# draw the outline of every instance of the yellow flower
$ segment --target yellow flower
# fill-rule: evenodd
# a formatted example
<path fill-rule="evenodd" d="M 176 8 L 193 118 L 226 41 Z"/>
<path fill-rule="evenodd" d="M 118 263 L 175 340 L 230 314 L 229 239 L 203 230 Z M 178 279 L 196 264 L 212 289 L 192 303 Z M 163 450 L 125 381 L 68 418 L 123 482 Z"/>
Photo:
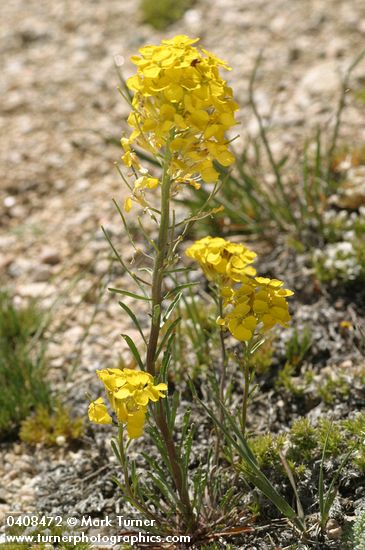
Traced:
<path fill-rule="evenodd" d="M 124 202 L 124 210 L 128 213 L 132 208 L 133 203 L 131 197 L 127 197 Z"/>
<path fill-rule="evenodd" d="M 132 101 L 132 111 L 128 118 L 128 124 L 134 129 L 129 137 L 121 139 L 124 152 L 122 160 L 129 167 L 141 173 L 141 169 L 135 152 L 135 146 L 144 149 L 158 158 L 163 158 L 166 147 L 170 149 L 171 155 L 169 174 L 172 180 L 178 184 L 194 182 L 194 186 L 198 187 L 200 181 L 212 183 L 218 180 L 219 173 L 214 166 L 215 161 L 227 168 L 235 161 L 234 157 L 229 151 L 225 133 L 236 124 L 234 114 L 238 107 L 232 97 L 232 91 L 219 74 L 220 69 L 229 69 L 226 63 L 207 51 L 195 46 L 199 39 L 192 39 L 184 35 L 179 35 L 171 39 L 162 41 L 160 45 L 149 45 L 141 48 L 138 55 L 130 58 L 137 68 L 137 73 L 127 80 L 127 85 L 134 94 Z M 152 189 L 156 186 L 146 184 L 144 188 Z"/>
<path fill-rule="evenodd" d="M 88 410 L 88 414 L 90 421 L 95 423 L 102 424 L 112 424 L 112 418 L 109 414 L 106 406 L 104 403 L 104 399 L 101 397 L 90 403 Z"/>
<path fill-rule="evenodd" d="M 200 266 L 208 279 L 217 281 L 222 286 L 229 284 L 229 281 L 236 282 L 244 280 L 248 275 L 252 276 L 256 276 L 256 271 L 250 264 L 256 259 L 256 254 L 252 251 L 241 244 L 233 243 L 221 238 L 214 238 L 209 236 L 197 241 L 186 250 L 186 255 L 196 261 Z"/>
<path fill-rule="evenodd" d="M 163 383 L 155 384 L 152 375 L 146 372 L 129 369 L 117 369 L 105 369 L 97 371 L 97 375 L 104 385 L 112 408 L 116 415 L 119 422 L 126 425 L 128 434 L 130 438 L 136 438 L 141 436 L 142 434 L 149 401 L 155 402 L 164 397 L 167 390 L 167 385 Z M 100 398 L 89 406 L 89 416 L 92 421 L 102 423 L 110 423 L 112 420 L 108 414 L 102 398 Z"/>
<path fill-rule="evenodd" d="M 286 327 L 291 318 L 289 312 L 286 298 L 294 294 L 291 290 L 282 288 L 284 283 L 276 279 L 272 279 L 260 277 L 246 277 L 244 281 L 237 290 L 228 287 L 222 288 L 222 294 L 225 299 L 225 305 L 231 304 L 232 308 L 225 316 L 224 319 L 219 319 L 217 324 L 225 325 L 234 337 L 241 341 L 250 341 L 256 332 L 266 332 L 278 324 L 284 327 Z"/>
<path fill-rule="evenodd" d="M 143 429 L 145 421 L 146 410 L 144 408 L 140 408 L 139 410 L 132 414 L 128 414 L 127 425 L 127 432 L 130 439 L 138 438 L 143 435 Z"/>

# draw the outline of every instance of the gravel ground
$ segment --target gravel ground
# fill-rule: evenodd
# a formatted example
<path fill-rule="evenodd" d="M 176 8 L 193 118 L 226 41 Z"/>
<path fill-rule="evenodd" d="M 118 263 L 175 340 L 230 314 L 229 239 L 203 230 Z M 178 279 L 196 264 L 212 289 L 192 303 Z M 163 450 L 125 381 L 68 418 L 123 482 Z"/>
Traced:
<path fill-rule="evenodd" d="M 114 286 L 127 284 L 123 273 L 111 264 L 109 252 L 100 228 L 103 224 L 114 238 L 124 257 L 131 258 L 133 250 L 125 238 L 111 199 L 123 200 L 126 192 L 113 165 L 121 153 L 108 140 L 121 135 L 128 110 L 117 92 L 116 63 L 127 77 L 133 69 L 128 59 L 144 43 L 183 33 L 201 37 L 203 45 L 228 61 L 234 69 L 228 76 L 241 107 L 241 141 L 258 130 L 247 106 L 248 79 L 260 50 L 264 48 L 264 57 L 258 76 L 257 102 L 263 115 L 271 114 L 276 152 L 289 150 L 308 135 L 314 126 L 333 123 L 333 112 L 337 101 L 341 75 L 365 44 L 365 5 L 363 0 L 271 0 L 199 0 L 181 21 L 162 33 L 140 24 L 137 3 L 124 0 L 49 1 L 15 0 L 2 6 L 0 28 L 2 74 L 0 87 L 3 99 L 0 109 L 2 133 L 0 144 L 0 266 L 1 285 L 11 289 L 19 303 L 31 297 L 38 297 L 43 305 L 52 312 L 49 353 L 50 375 L 56 388 L 70 395 L 80 412 L 84 412 L 84 392 L 95 388 L 94 369 L 117 363 L 119 355 L 126 357 L 120 333 L 129 328 L 114 298 L 104 290 L 111 279 Z M 37 487 L 63 468 L 80 469 L 80 476 L 86 478 L 97 466 L 96 456 L 84 449 L 69 451 L 62 448 L 51 451 L 40 450 L 36 455 L 21 443 L 1 445 L 0 476 L 4 482 L 0 492 L 0 514 L 12 510 L 32 510 L 37 508 Z M 351 142 L 365 142 L 365 129 L 356 101 L 351 101 L 346 111 L 344 133 Z M 355 71 L 352 82 L 354 91 L 365 82 L 365 61 Z M 311 318 L 310 306 L 305 306 L 300 315 Z M 107 489 L 103 499 L 111 497 Z M 341 343 L 334 350 L 340 353 Z"/>

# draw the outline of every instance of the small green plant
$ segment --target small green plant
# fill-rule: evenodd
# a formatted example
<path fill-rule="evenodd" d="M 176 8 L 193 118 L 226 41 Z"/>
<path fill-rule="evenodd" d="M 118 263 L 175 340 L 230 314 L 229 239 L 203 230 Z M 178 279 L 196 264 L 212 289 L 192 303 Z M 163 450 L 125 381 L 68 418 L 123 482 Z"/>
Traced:
<path fill-rule="evenodd" d="M 334 372 L 333 375 L 329 374 L 324 378 L 322 382 L 317 387 L 318 394 L 325 404 L 332 404 L 338 396 L 345 397 L 345 398 L 349 396 L 351 389 L 350 385 L 346 379 L 344 373 L 340 372 Z"/>
<path fill-rule="evenodd" d="M 158 30 L 163 30 L 173 23 L 181 19 L 186 10 L 193 6 L 194 0 L 141 0 L 140 8 L 142 15 L 142 19 L 144 23 L 147 23 Z"/>
<path fill-rule="evenodd" d="M 347 436 L 350 441 L 355 438 L 360 441 L 364 441 L 365 437 L 365 413 L 359 413 L 353 417 L 343 421 L 342 424 L 344 430 Z M 365 472 L 365 447 L 363 444 L 358 446 L 354 453 L 352 457 L 352 464 L 362 472 Z"/>
<path fill-rule="evenodd" d="M 258 465 L 262 469 L 272 468 L 280 465 L 280 451 L 282 451 L 286 441 L 286 434 L 280 434 L 275 436 L 269 433 L 252 437 L 248 439 L 248 441 L 253 452 L 256 457 Z"/>
<path fill-rule="evenodd" d="M 277 376 L 276 385 L 277 388 L 283 387 L 290 393 L 294 395 L 302 395 L 306 385 L 298 381 L 298 372 L 312 344 L 312 336 L 309 328 L 307 327 L 300 329 L 297 327 L 293 329 L 291 336 L 287 341 L 285 346 L 286 352 L 286 361 L 283 367 L 279 371 Z"/>
<path fill-rule="evenodd" d="M 298 377 L 294 376 L 295 367 L 287 361 L 281 370 L 280 368 L 278 373 L 277 378 L 275 385 L 277 389 L 284 388 L 288 392 L 293 395 L 297 395 L 298 396 L 304 394 L 304 387 L 302 384 L 298 384 Z"/>
<path fill-rule="evenodd" d="M 322 250 L 316 250 L 313 254 L 313 265 L 317 276 L 320 281 L 326 283 L 343 283 L 350 284 L 354 282 L 360 282 L 365 280 L 365 258 L 362 242 L 356 239 L 352 239 L 347 241 L 342 241 L 331 244 L 327 244 Z"/>
<path fill-rule="evenodd" d="M 37 407 L 34 413 L 22 422 L 20 430 L 20 438 L 25 442 L 32 445 L 41 444 L 48 446 L 57 445 L 64 445 L 69 444 L 78 439 L 82 436 L 84 428 L 84 423 L 82 418 L 73 418 L 70 413 L 69 409 L 57 403 L 52 412 L 49 408 L 42 406 Z"/>
<path fill-rule="evenodd" d="M 312 344 L 312 337 L 310 329 L 307 326 L 301 329 L 296 327 L 293 331 L 291 337 L 286 344 L 286 359 L 288 363 L 294 367 L 297 367 L 301 365 L 306 355 L 310 349 Z"/>
<path fill-rule="evenodd" d="M 324 477 L 326 455 L 329 454 L 332 456 L 330 444 L 334 445 L 333 441 L 337 441 L 337 433 L 334 437 L 332 431 L 333 423 L 326 420 L 325 426 L 323 423 L 321 427 L 327 430 L 324 441 L 320 466 L 318 490 L 319 508 L 319 525 L 322 532 L 324 534 L 329 517 L 330 511 L 333 505 L 336 496 L 341 474 L 343 469 L 348 462 L 355 449 L 357 442 L 349 447 L 349 449 L 343 457 L 339 466 L 334 474 L 328 487 L 325 486 L 325 475 Z"/>
<path fill-rule="evenodd" d="M 364 509 L 358 513 L 356 517 L 356 520 L 353 527 L 353 541 L 354 545 L 353 550 L 365 550 L 365 509 Z"/>
<path fill-rule="evenodd" d="M 34 303 L 17 309 L 8 294 L 1 292 L 0 298 L 0 436 L 17 429 L 21 421 L 26 418 L 33 409 L 38 406 L 48 407 L 50 403 L 50 388 L 45 379 L 44 343 L 43 336 L 44 324 L 42 314 Z"/>
<path fill-rule="evenodd" d="M 293 423 L 290 432 L 290 448 L 287 457 L 297 463 L 310 462 L 313 458 L 313 451 L 318 447 L 318 435 L 315 429 L 307 418 L 300 418 Z"/>

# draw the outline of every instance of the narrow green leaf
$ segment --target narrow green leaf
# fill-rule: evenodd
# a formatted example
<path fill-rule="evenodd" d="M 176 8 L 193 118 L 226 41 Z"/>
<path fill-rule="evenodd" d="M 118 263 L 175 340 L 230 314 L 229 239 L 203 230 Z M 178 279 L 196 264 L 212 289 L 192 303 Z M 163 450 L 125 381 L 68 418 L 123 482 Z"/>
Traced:
<path fill-rule="evenodd" d="M 128 335 L 124 334 L 120 335 L 124 338 L 133 355 L 141 370 L 145 370 L 143 362 L 139 353 L 136 346 L 133 341 Z"/>
<path fill-rule="evenodd" d="M 119 302 L 119 306 L 123 308 L 132 320 L 137 329 L 141 335 L 144 342 L 147 346 L 147 342 L 139 322 L 136 316 L 127 305 L 120 301 Z"/>
<path fill-rule="evenodd" d="M 138 300 L 149 301 L 152 299 L 144 296 L 138 295 L 134 293 L 127 291 L 122 290 L 111 287 L 110 287 L 107 289 L 111 292 L 125 296 L 128 296 Z"/>
<path fill-rule="evenodd" d="M 156 354 L 156 359 L 158 358 L 166 343 L 169 340 L 170 336 L 173 336 L 173 332 L 178 324 L 181 320 L 181 318 L 179 317 L 173 321 L 167 329 L 165 334 L 164 335 L 158 348 Z"/>
<path fill-rule="evenodd" d="M 120 454 L 119 449 L 115 440 L 113 438 L 111 441 L 111 446 L 114 453 L 119 463 L 122 465 L 122 459 Z"/>
<path fill-rule="evenodd" d="M 167 293 L 165 297 L 163 298 L 168 299 L 176 293 L 186 288 L 189 288 L 194 287 L 200 284 L 200 282 L 195 282 L 191 283 L 186 283 L 179 285 Z"/>
<path fill-rule="evenodd" d="M 181 298 L 183 293 L 181 292 L 179 292 L 175 297 L 174 299 L 169 305 L 163 317 L 163 321 L 167 321 L 171 314 L 172 313 L 179 302 Z"/>

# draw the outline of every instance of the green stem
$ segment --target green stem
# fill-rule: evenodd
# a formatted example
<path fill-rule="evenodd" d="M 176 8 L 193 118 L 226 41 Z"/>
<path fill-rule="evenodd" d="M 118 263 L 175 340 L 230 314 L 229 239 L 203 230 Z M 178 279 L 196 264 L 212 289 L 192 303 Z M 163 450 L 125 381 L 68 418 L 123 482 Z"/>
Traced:
<path fill-rule="evenodd" d="M 153 271 L 151 296 L 152 300 L 151 312 L 152 316 L 146 356 L 146 371 L 154 377 L 156 374 L 156 353 L 161 327 L 161 313 L 163 298 L 162 287 L 165 274 L 166 264 L 169 254 L 170 197 L 171 181 L 168 171 L 171 155 L 169 148 L 169 143 L 167 143 L 166 148 L 161 186 L 161 211 L 160 224 L 157 245 L 157 252 L 155 258 Z M 187 529 L 193 529 L 195 525 L 195 519 L 188 492 L 186 482 L 183 478 L 182 472 L 172 434 L 166 419 L 166 413 L 164 404 L 162 402 L 156 409 L 155 419 L 165 444 L 169 459 L 172 477 L 184 511 L 184 518 Z"/>
<path fill-rule="evenodd" d="M 118 447 L 120 455 L 122 468 L 123 468 L 124 484 L 124 490 L 131 504 L 138 510 L 148 518 L 153 520 L 159 524 L 161 520 L 158 516 L 150 512 L 150 510 L 142 505 L 141 505 L 140 501 L 136 498 L 130 486 L 128 470 L 125 452 L 124 446 L 123 435 L 123 426 L 119 423 L 118 430 Z"/>
<path fill-rule="evenodd" d="M 219 386 L 219 399 L 220 403 L 219 410 L 219 419 L 222 424 L 224 420 L 224 413 L 225 391 L 224 393 L 225 388 L 227 365 L 227 356 L 224 337 L 224 329 L 221 325 L 220 330 L 220 337 L 221 357 L 222 369 Z M 219 430 L 216 430 L 215 460 L 215 463 L 217 466 L 219 458 L 220 446 Z M 223 316 L 223 300 L 220 294 L 219 289 L 218 285 L 216 289 L 218 301 L 218 314 L 221 319 Z"/>
<path fill-rule="evenodd" d="M 155 358 L 160 331 L 161 313 L 161 307 L 163 299 L 162 292 L 162 286 L 164 275 L 164 266 L 168 251 L 168 242 L 170 211 L 170 195 L 171 181 L 168 172 L 168 168 L 171 154 L 167 143 L 165 158 L 164 167 L 161 185 L 161 214 L 160 223 L 157 246 L 158 251 L 155 258 L 152 283 L 152 317 L 149 340 L 148 341 L 146 360 L 146 371 L 155 376 Z"/>
<path fill-rule="evenodd" d="M 224 405 L 224 398 L 225 400 L 224 392 L 226 379 L 227 365 L 227 356 L 224 337 L 224 329 L 222 325 L 220 328 L 220 338 L 221 352 L 222 370 L 220 382 L 220 400 Z M 223 300 L 220 295 L 218 298 L 218 307 L 219 317 L 222 318 L 223 316 Z"/>
<path fill-rule="evenodd" d="M 244 388 L 242 408 L 242 415 L 241 420 L 242 434 L 245 435 L 247 418 L 247 413 L 249 393 L 250 379 L 250 368 L 247 359 L 247 355 L 246 355 L 243 366 L 244 372 Z"/>
<path fill-rule="evenodd" d="M 196 524 L 194 513 L 191 504 L 186 482 L 183 477 L 181 467 L 178 460 L 174 441 L 166 420 L 166 416 L 164 404 L 160 403 L 157 407 L 156 416 L 155 414 L 156 421 L 164 441 L 168 455 L 173 479 L 184 511 L 184 518 L 187 530 L 190 532 L 194 531 Z"/>

